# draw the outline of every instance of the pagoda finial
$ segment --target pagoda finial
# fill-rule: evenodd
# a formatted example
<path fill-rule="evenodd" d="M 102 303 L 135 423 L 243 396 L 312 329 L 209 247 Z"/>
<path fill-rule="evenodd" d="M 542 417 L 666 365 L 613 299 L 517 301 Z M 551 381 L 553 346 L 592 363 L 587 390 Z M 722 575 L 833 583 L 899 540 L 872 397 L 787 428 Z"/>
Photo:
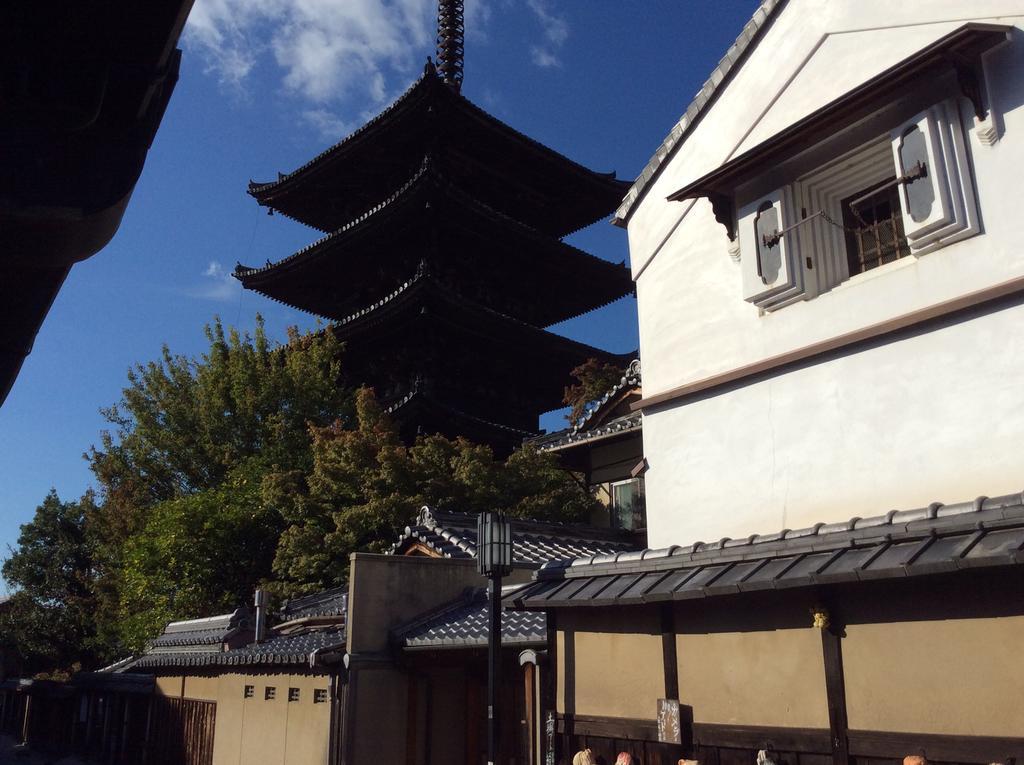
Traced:
<path fill-rule="evenodd" d="M 464 0 L 438 0 L 438 27 L 436 45 L 437 68 L 444 82 L 457 92 L 461 90 L 463 78 L 464 43 Z"/>

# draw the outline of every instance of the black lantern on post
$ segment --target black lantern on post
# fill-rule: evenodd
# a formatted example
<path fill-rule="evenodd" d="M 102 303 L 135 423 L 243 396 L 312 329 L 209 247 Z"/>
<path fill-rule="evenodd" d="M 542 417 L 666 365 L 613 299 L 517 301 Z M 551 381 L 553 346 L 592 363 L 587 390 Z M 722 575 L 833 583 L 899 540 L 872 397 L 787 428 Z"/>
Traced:
<path fill-rule="evenodd" d="M 502 578 L 512 571 L 512 548 L 511 525 L 500 512 L 487 511 L 478 515 L 477 542 L 477 570 L 489 579 L 488 650 L 488 765 L 497 763 L 498 737 L 498 689 L 500 685 L 501 633 L 501 602 Z"/>

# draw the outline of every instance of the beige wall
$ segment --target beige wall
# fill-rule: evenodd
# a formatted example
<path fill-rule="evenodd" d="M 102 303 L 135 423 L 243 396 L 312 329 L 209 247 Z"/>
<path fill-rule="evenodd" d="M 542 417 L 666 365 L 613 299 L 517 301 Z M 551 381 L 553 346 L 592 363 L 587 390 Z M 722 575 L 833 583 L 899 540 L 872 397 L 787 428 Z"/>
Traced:
<path fill-rule="evenodd" d="M 184 697 L 190 699 L 213 701 L 218 701 L 218 691 L 220 678 L 216 676 L 186 676 L 184 679 Z"/>
<path fill-rule="evenodd" d="M 161 695 L 172 697 L 182 697 L 183 677 L 179 675 L 173 676 L 157 676 L 155 679 L 156 692 Z"/>
<path fill-rule="evenodd" d="M 656 717 L 656 700 L 664 696 L 664 679 L 662 645 L 657 611 L 653 609 L 621 609 L 616 611 L 602 610 L 598 612 L 561 613 L 555 642 L 558 667 L 556 701 L 557 711 L 571 714 L 650 719 Z"/>
<path fill-rule="evenodd" d="M 692 707 L 694 722 L 727 724 L 827 728 L 828 720 L 821 636 L 818 629 L 809 628 L 676 635 L 680 701 Z"/>
<path fill-rule="evenodd" d="M 1024 641 L 1024 616 L 848 625 L 842 647 L 843 653 L 849 724 L 852 729 L 1000 736 L 1024 736 L 1024 662 L 1019 658 Z"/>
<path fill-rule="evenodd" d="M 325 675 L 293 675 L 281 673 L 230 674 L 184 677 L 185 698 L 212 701 L 217 703 L 213 761 L 215 765 L 327 765 L 329 739 L 330 700 L 318 704 L 313 701 L 315 689 L 329 690 L 329 677 Z M 157 692 L 167 696 L 180 697 L 183 677 L 179 676 L 156 677 Z M 288 688 L 299 688 L 300 701 L 288 702 Z M 276 690 L 275 700 L 264 700 L 266 686 L 273 686 Z M 253 698 L 244 698 L 245 685 L 255 686 Z"/>

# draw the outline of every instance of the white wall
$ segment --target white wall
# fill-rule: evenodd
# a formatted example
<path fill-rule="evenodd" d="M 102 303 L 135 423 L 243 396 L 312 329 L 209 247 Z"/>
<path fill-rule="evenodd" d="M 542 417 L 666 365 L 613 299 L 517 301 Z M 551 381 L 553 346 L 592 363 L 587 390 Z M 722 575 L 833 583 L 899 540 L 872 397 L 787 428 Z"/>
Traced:
<path fill-rule="evenodd" d="M 1003 135 L 994 146 L 981 145 L 971 125 L 969 139 L 984 233 L 918 258 L 908 258 L 856 277 L 825 294 L 763 315 L 741 297 L 740 266 L 729 257 L 725 229 L 713 219 L 708 201 L 666 203 L 665 196 L 971 19 L 1024 27 L 1024 0 L 933 1 L 896 4 L 874 0 L 859 3 L 790 0 L 748 59 L 637 206 L 627 226 L 637 287 L 645 394 L 649 396 L 1023 275 L 1024 271 L 1024 221 L 1018 180 L 1024 157 L 1024 31 L 985 59 L 990 95 Z M 646 477 L 650 545 L 655 546 L 759 533 L 928 504 L 932 500 L 957 501 L 1024 489 L 1024 459 L 1016 445 L 1024 429 L 1019 380 L 1024 378 L 1023 313 L 1012 309 L 786 374 L 699 401 L 662 408 L 644 416 L 644 449 L 651 468 Z M 891 30 L 864 30 L 883 23 Z"/>

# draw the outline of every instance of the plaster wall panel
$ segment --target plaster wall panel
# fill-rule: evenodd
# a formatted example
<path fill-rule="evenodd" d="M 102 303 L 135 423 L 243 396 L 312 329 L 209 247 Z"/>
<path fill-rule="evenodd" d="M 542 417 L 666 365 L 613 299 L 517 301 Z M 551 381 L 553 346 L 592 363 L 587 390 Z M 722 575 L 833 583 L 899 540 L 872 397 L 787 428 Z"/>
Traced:
<path fill-rule="evenodd" d="M 255 685 L 253 698 L 245 700 L 240 762 L 246 765 L 278 765 L 285 762 L 288 706 L 287 695 L 288 677 L 280 674 L 252 675 L 251 684 Z M 275 688 L 275 699 L 266 699 L 266 690 L 267 686 Z"/>
<path fill-rule="evenodd" d="M 244 685 L 255 683 L 255 677 L 232 674 L 219 676 L 217 695 L 217 706 L 213 757 L 214 765 L 241 765 L 241 755 L 246 707 L 255 700 L 244 698 Z"/>
<path fill-rule="evenodd" d="M 664 696 L 664 669 L 662 643 L 657 615 L 654 609 L 629 609 L 628 613 L 610 613 L 603 611 L 559 616 L 567 629 L 558 629 L 558 676 L 556 700 L 560 711 L 572 714 L 647 719 L 656 717 L 656 700 Z"/>
<path fill-rule="evenodd" d="M 327 691 L 329 687 L 329 678 L 325 676 L 290 676 L 288 680 L 288 687 L 299 689 L 299 701 L 287 701 L 287 733 L 285 759 L 281 764 L 298 763 L 313 765 L 327 765 L 330 715 L 330 702 L 314 703 L 314 689 L 321 689 Z M 288 688 L 285 692 L 286 701 Z"/>
<path fill-rule="evenodd" d="M 161 695 L 171 697 L 182 697 L 183 677 L 179 676 L 156 676 L 155 681 L 156 692 Z"/>
<path fill-rule="evenodd" d="M 1006 659 L 1019 656 L 1024 639 L 1024 616 L 848 625 L 842 645 L 849 725 L 852 729 L 983 736 L 1020 736 L 1024 728 L 1024 704 L 1018 703 L 1024 679 L 1024 662 Z M 955 696 L 956 704 L 949 703 L 950 696 Z"/>
<path fill-rule="evenodd" d="M 677 648 L 680 702 L 693 708 L 693 722 L 724 724 L 816 728 L 828 728 L 828 717 L 820 631 L 810 628 L 677 635 Z"/>
<path fill-rule="evenodd" d="M 802 527 L 924 506 L 932 501 L 954 502 L 1021 491 L 1024 455 L 1017 445 L 1024 428 L 1024 409 L 1020 405 L 1020 381 L 1024 374 L 1024 305 L 1019 304 L 918 335 L 846 355 L 644 415 L 644 445 L 650 467 L 645 476 L 648 513 L 648 543 L 653 548 Z"/>
<path fill-rule="evenodd" d="M 219 677 L 215 676 L 185 676 L 184 697 L 190 699 L 212 701 L 217 701 L 219 694 Z"/>

